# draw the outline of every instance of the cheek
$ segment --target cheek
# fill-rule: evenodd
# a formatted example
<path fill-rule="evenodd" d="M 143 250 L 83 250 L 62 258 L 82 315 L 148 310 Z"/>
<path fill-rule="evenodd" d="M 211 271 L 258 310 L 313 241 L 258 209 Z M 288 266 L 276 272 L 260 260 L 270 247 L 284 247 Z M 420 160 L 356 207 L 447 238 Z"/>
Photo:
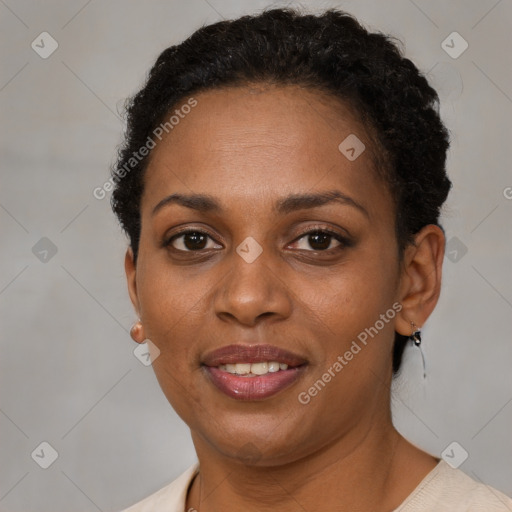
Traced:
<path fill-rule="evenodd" d="M 208 289 L 207 285 L 201 286 L 201 277 L 199 271 L 195 271 L 189 266 L 172 266 L 167 252 L 158 245 L 157 236 L 149 229 L 143 230 L 140 243 L 140 250 L 137 271 L 137 291 L 141 306 L 141 312 L 145 317 L 145 324 L 158 330 L 165 326 L 169 327 L 189 310 L 193 310 L 195 304 L 200 303 Z M 203 272 L 205 278 L 208 274 Z"/>
<path fill-rule="evenodd" d="M 140 258 L 140 268 L 138 268 L 138 291 L 141 307 L 141 316 L 147 337 L 158 347 L 159 355 L 153 363 L 153 369 L 160 386 L 166 397 L 181 418 L 188 423 L 192 423 L 190 404 L 194 402 L 201 411 L 201 391 L 196 388 L 198 379 L 196 377 L 200 369 L 197 364 L 198 342 L 208 339 L 208 326 L 204 311 L 208 285 L 199 285 L 200 280 L 180 277 L 179 271 L 173 271 L 155 256 Z"/>
<path fill-rule="evenodd" d="M 356 420 L 368 409 L 373 410 L 371 405 L 382 398 L 383 383 L 387 381 L 391 368 L 390 354 L 394 338 L 394 319 L 397 313 L 393 308 L 397 275 L 395 259 L 365 259 L 361 257 L 347 266 L 337 279 L 332 280 L 322 294 L 310 295 L 316 304 L 316 320 L 320 319 L 323 326 L 322 334 L 316 341 L 314 370 L 303 391 L 311 398 L 311 410 L 325 419 L 325 428 L 331 426 L 336 429 L 341 417 L 347 425 Z M 341 410 L 350 412 L 345 415 Z"/>
<path fill-rule="evenodd" d="M 367 258 L 364 254 L 359 254 L 340 270 L 339 276 L 328 283 L 326 293 L 318 297 L 319 304 L 323 304 L 323 309 L 333 323 L 338 319 L 341 324 L 365 327 L 369 322 L 373 323 L 393 304 L 398 280 L 397 260 L 390 256 L 381 254 L 378 258 L 370 254 Z"/>
<path fill-rule="evenodd" d="M 368 372 L 360 369 L 369 369 L 374 373 L 383 374 L 388 372 L 389 358 L 394 338 L 394 319 L 397 313 L 393 307 L 396 300 L 396 288 L 398 280 L 398 263 L 393 250 L 382 249 L 378 252 L 372 249 L 367 255 L 361 254 L 342 269 L 336 279 L 332 279 L 324 289 L 325 294 L 316 294 L 317 307 L 316 313 L 325 325 L 323 332 L 325 333 L 318 359 L 318 371 L 325 371 L 337 361 L 339 356 L 343 357 L 344 375 L 350 374 L 351 388 L 357 381 L 361 384 Z M 338 379 L 338 385 L 342 384 L 343 379 Z"/>
<path fill-rule="evenodd" d="M 201 324 L 201 319 L 197 314 L 205 295 L 206 288 L 198 286 L 196 279 L 182 279 L 179 270 L 172 269 L 166 260 L 164 251 L 156 250 L 145 250 L 141 243 L 141 252 L 139 256 L 137 271 L 137 292 L 140 303 L 141 318 L 143 322 L 146 336 L 158 346 L 163 357 L 172 349 L 173 354 L 186 348 L 182 343 L 177 343 L 184 338 L 182 333 L 192 321 L 196 321 L 197 329 Z M 177 359 L 174 364 L 179 364 L 181 360 Z"/>

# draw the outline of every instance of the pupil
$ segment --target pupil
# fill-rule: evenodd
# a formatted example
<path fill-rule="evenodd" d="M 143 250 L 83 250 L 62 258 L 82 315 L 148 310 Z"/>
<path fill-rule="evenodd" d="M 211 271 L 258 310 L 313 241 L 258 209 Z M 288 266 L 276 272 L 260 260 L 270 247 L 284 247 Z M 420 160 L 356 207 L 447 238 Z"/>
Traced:
<path fill-rule="evenodd" d="M 314 249 L 325 249 L 329 248 L 331 235 L 324 233 L 319 232 L 315 233 L 309 235 L 309 242 L 310 246 Z"/>
<path fill-rule="evenodd" d="M 206 237 L 204 234 L 195 232 L 185 234 L 184 240 L 184 244 L 189 250 L 202 249 L 206 244 Z"/>

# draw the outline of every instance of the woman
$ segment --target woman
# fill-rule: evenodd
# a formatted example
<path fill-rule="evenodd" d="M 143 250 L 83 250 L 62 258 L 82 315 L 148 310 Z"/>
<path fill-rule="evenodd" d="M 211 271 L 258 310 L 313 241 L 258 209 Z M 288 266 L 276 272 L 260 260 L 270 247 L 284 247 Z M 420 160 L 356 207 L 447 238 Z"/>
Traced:
<path fill-rule="evenodd" d="M 512 510 L 512 500 L 409 443 L 393 427 L 390 410 L 390 386 L 408 340 L 421 344 L 421 330 L 439 298 L 445 241 L 438 214 L 451 186 L 444 167 L 449 138 L 437 112 L 437 95 L 417 69 L 383 34 L 369 33 L 350 15 L 333 9 L 317 16 L 276 8 L 257 16 L 222 22 L 200 29 L 182 44 L 164 50 L 151 70 L 147 83 L 129 104 L 126 139 L 113 174 L 113 208 L 130 239 L 125 264 L 130 296 L 139 319 L 130 332 L 135 342 L 148 342 L 156 375 L 169 402 L 190 428 L 199 462 L 175 481 L 128 511 L 304 511 L 425 511 Z"/>

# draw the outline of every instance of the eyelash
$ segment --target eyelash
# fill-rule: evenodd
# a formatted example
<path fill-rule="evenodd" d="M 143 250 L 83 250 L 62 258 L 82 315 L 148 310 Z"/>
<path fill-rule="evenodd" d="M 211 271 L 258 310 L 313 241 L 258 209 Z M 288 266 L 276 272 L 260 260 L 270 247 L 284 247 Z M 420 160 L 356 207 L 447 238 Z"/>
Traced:
<path fill-rule="evenodd" d="M 346 237 L 335 231 L 327 227 L 323 226 L 310 226 L 299 233 L 292 243 L 294 243 L 309 235 L 316 234 L 325 234 L 331 237 L 337 241 L 340 245 L 336 247 L 324 250 L 312 249 L 306 252 L 320 252 L 324 253 L 329 254 L 335 251 L 343 249 L 351 246 L 352 244 L 350 240 Z"/>
<path fill-rule="evenodd" d="M 314 226 L 308 228 L 301 232 L 299 234 L 292 242 L 293 244 L 308 235 L 317 234 L 325 234 L 330 236 L 340 243 L 340 245 L 334 248 L 322 250 L 315 249 L 307 250 L 305 252 L 315 252 L 330 253 L 334 251 L 349 247 L 352 245 L 351 240 L 335 231 L 324 226 Z M 187 228 L 179 232 L 164 240 L 162 244 L 163 247 L 170 247 L 175 240 L 186 235 L 195 233 L 205 235 L 218 244 L 214 237 L 207 231 L 200 229 Z M 186 250 L 171 248 L 178 252 L 185 253 L 201 253 L 205 249 L 195 250 Z"/>

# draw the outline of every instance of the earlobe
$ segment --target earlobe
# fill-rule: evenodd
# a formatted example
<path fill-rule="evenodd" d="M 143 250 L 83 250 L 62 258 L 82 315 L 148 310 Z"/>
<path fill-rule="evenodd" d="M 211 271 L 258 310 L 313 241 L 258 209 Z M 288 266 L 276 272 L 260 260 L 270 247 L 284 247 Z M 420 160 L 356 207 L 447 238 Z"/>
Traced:
<path fill-rule="evenodd" d="M 134 261 L 134 257 L 132 249 L 128 247 L 125 257 L 125 270 L 129 294 L 131 301 L 138 316 L 140 316 L 140 309 L 137 291 L 136 276 L 136 266 Z M 130 335 L 133 340 L 138 343 L 143 343 L 146 338 L 143 325 L 140 319 L 134 323 L 130 330 Z"/>
<path fill-rule="evenodd" d="M 146 339 L 146 337 L 144 333 L 144 329 L 141 321 L 139 320 L 131 327 L 130 331 L 130 335 L 132 339 L 136 342 L 140 344 L 143 343 Z"/>
<path fill-rule="evenodd" d="M 440 295 L 445 239 L 442 229 L 435 225 L 427 225 L 418 232 L 415 237 L 415 243 L 410 245 L 405 251 L 400 288 L 400 301 L 402 308 L 397 317 L 395 329 L 398 333 L 407 336 L 411 336 L 411 325 L 422 327 L 436 306 Z"/>

